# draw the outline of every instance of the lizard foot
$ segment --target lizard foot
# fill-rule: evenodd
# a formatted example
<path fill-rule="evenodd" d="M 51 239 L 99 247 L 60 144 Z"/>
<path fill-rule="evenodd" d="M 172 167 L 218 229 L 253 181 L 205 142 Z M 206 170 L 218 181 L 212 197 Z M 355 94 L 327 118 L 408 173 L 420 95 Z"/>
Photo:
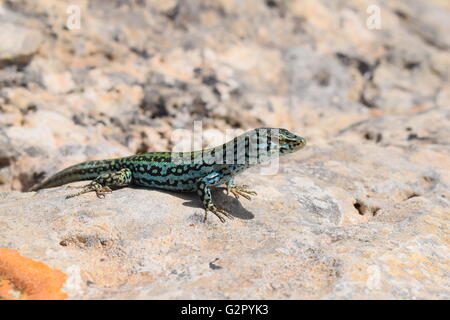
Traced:
<path fill-rule="evenodd" d="M 229 213 L 222 209 L 217 208 L 215 205 L 212 205 L 205 209 L 205 216 L 203 222 L 206 222 L 208 211 L 210 211 L 217 216 L 222 223 L 225 223 L 226 219 L 222 216 L 224 216 L 230 219 L 231 220 L 235 218 Z"/>
<path fill-rule="evenodd" d="M 248 189 L 249 186 L 245 185 L 239 186 L 235 185 L 228 188 L 227 189 L 227 194 L 231 193 L 230 192 L 234 195 L 236 199 L 239 199 L 239 196 L 241 196 L 247 199 L 247 200 L 251 200 L 251 195 L 256 195 L 258 194 L 254 191 Z"/>
<path fill-rule="evenodd" d="M 102 198 L 103 199 L 107 193 L 112 193 L 112 191 L 110 187 L 106 186 L 100 189 L 96 189 L 95 191 L 98 198 Z"/>
<path fill-rule="evenodd" d="M 66 196 L 66 200 L 67 199 L 81 195 L 88 192 L 95 191 L 98 198 L 104 198 L 106 193 L 110 193 L 113 191 L 107 186 L 103 186 L 97 182 L 94 181 L 84 186 L 68 186 L 68 188 L 81 188 L 83 189 L 79 192 L 72 194 Z"/>

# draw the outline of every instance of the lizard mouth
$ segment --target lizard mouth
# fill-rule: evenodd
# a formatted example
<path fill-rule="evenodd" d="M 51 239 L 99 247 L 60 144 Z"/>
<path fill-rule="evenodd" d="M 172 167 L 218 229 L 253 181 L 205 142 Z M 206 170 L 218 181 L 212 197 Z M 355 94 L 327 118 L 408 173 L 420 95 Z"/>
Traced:
<path fill-rule="evenodd" d="M 302 148 L 306 145 L 306 141 L 304 138 L 298 137 L 300 138 L 293 141 L 290 141 L 279 146 L 279 149 L 281 153 L 289 153 L 294 152 Z"/>

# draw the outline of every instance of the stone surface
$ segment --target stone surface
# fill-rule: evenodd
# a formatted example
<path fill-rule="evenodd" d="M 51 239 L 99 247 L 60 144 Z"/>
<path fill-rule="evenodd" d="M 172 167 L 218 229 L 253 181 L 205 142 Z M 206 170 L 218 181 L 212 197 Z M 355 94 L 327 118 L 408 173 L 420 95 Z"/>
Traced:
<path fill-rule="evenodd" d="M 390 147 L 388 159 L 383 147 L 374 143 L 357 145 L 340 140 L 333 140 L 331 144 L 311 146 L 303 152 L 282 160 L 277 176 L 261 175 L 261 168 L 254 168 L 238 179 L 254 186 L 258 194 L 252 201 L 237 201 L 218 189 L 213 195 L 220 206 L 231 209 L 236 219 L 223 224 L 211 214 L 206 224 L 202 222 L 203 212 L 200 202 L 195 195 L 130 188 L 115 191 L 102 200 L 91 194 L 68 200 L 63 197 L 71 191 L 63 187 L 32 193 L 1 193 L 0 246 L 17 249 L 24 255 L 45 263 L 66 273 L 69 279 L 64 289 L 72 299 L 113 298 L 265 299 L 329 298 L 334 299 L 423 299 L 450 298 L 448 290 L 448 212 L 450 192 L 449 156 L 432 163 L 434 147 L 423 146 L 431 158 L 424 158 L 421 150 L 404 151 L 401 147 Z"/>
<path fill-rule="evenodd" d="M 0 30 L 2 30 L 0 34 L 0 43 L 2 43 L 0 50 L 0 66 L 3 66 L 7 64 L 22 64 L 27 62 L 31 57 L 38 50 L 42 40 L 42 35 L 38 31 L 21 27 L 10 23 L 0 23 Z"/>
<path fill-rule="evenodd" d="M 352 0 L 194 1 L 70 1 L 81 11 L 80 30 L 67 27 L 68 3 L 62 1 L 0 0 L 0 235 L 0 249 L 45 264 L 51 274 L 56 268 L 67 275 L 63 289 L 71 299 L 145 298 L 366 299 L 450 299 L 449 273 L 450 98 L 449 3 L 443 0 L 387 1 Z M 237 219 L 223 225 L 212 215 L 206 224 L 201 223 L 203 211 L 195 195 L 129 188 L 118 190 L 101 201 L 91 194 L 65 201 L 66 187 L 25 194 L 31 185 L 62 168 L 85 160 L 118 157 L 142 152 L 180 150 L 190 146 L 194 121 L 202 121 L 203 147 L 224 143 L 224 137 L 257 127 L 284 127 L 307 138 L 307 148 L 283 160 L 277 175 L 261 175 L 257 168 L 237 179 L 254 186 L 259 195 L 251 201 L 231 199 L 220 188 L 214 194 L 219 204 L 231 210 Z M 10 292 L 15 280 L 0 274 L 0 295 L 17 296 L 18 292 Z M 380 30 L 367 27 L 374 4 L 380 9 Z"/>

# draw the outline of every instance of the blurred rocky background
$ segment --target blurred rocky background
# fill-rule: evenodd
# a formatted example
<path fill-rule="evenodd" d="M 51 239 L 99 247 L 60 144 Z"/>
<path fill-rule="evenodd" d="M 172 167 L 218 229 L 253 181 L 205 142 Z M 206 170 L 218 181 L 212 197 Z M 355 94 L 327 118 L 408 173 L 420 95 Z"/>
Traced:
<path fill-rule="evenodd" d="M 63 289 L 71 298 L 273 298 L 352 298 L 425 299 L 450 298 L 449 215 L 450 191 L 450 3 L 446 0 L 389 1 L 385 0 L 116 0 L 68 1 L 0 0 L 0 209 L 0 247 L 7 248 L 63 271 L 68 276 Z M 224 225 L 212 217 L 203 225 L 201 204 L 194 196 L 125 188 L 101 200 L 91 194 L 65 201 L 65 187 L 33 193 L 22 193 L 37 181 L 65 167 L 86 160 L 116 157 L 151 151 L 166 151 L 186 142 L 194 121 L 203 121 L 204 146 L 219 145 L 226 129 L 246 130 L 257 127 L 284 127 L 308 139 L 308 147 L 283 161 L 278 176 L 260 176 L 256 170 L 245 173 L 239 180 L 254 185 L 259 194 L 252 202 L 234 200 L 217 190 L 215 196 L 222 207 L 231 208 L 237 219 Z M 11 276 L 0 254 L 0 298 L 7 281 L 15 283 L 16 297 L 31 296 L 19 275 Z M 80 29 L 72 22 L 78 8 L 80 13 Z"/>

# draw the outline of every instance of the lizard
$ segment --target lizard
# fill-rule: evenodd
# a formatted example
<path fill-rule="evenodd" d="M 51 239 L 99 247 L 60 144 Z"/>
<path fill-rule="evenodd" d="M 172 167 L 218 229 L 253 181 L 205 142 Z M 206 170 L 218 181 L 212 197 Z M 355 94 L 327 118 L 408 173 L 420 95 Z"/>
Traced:
<path fill-rule="evenodd" d="M 197 193 L 201 200 L 205 210 L 204 223 L 207 219 L 208 211 L 216 215 L 222 223 L 226 221 L 225 217 L 233 219 L 232 215 L 214 204 L 211 194 L 211 188 L 225 183 L 227 194 L 232 193 L 237 199 L 241 196 L 249 200 L 257 193 L 249 189 L 246 185 L 239 186 L 234 183 L 235 176 L 249 168 L 278 156 L 292 153 L 302 148 L 307 144 L 305 139 L 285 129 L 267 128 L 256 128 L 236 137 L 225 144 L 212 148 L 188 152 L 152 152 L 112 159 L 86 161 L 67 168 L 51 176 L 33 187 L 28 191 L 35 191 L 46 188 L 51 188 L 78 181 L 92 180 L 89 184 L 82 186 L 68 186 L 72 188 L 81 188 L 81 191 L 66 196 L 66 199 L 94 191 L 99 198 L 103 198 L 114 189 L 132 185 L 137 186 L 163 189 L 168 191 L 191 192 Z"/>

